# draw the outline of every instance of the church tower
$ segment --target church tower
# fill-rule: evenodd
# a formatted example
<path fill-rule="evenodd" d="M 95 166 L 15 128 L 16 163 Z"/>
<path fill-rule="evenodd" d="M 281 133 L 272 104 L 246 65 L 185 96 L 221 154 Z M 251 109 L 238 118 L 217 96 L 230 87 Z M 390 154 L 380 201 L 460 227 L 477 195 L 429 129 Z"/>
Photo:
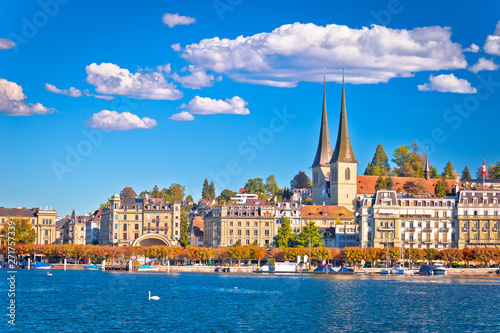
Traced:
<path fill-rule="evenodd" d="M 328 125 L 326 103 L 326 79 L 324 74 L 324 90 L 323 95 L 322 118 L 318 146 L 316 154 L 312 167 L 312 171 L 313 175 L 312 180 L 312 203 L 316 205 L 328 205 L 330 201 L 330 180 L 329 182 L 330 174 L 330 162 L 332 155 Z"/>
<path fill-rule="evenodd" d="M 330 204 L 335 205 L 342 206 L 354 212 L 356 199 L 357 185 L 357 161 L 354 155 L 350 141 L 346 111 L 344 77 L 343 73 L 342 87 L 341 108 L 337 140 L 336 145 L 330 163 Z"/>

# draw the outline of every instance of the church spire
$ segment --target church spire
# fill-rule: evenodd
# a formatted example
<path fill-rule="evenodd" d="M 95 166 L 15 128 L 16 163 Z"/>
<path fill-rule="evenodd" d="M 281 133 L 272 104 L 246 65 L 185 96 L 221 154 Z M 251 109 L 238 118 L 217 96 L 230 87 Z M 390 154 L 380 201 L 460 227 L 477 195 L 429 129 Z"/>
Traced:
<path fill-rule="evenodd" d="M 326 75 L 324 72 L 324 90 L 323 97 L 322 118 L 320 132 L 319 141 L 317 151 L 312 167 L 323 166 L 328 166 L 332 155 L 329 133 L 327 116 L 326 99 Z"/>
<path fill-rule="evenodd" d="M 342 86 L 341 109 L 341 114 L 340 116 L 338 134 L 336 144 L 331 161 L 331 163 L 338 162 L 348 162 L 357 163 L 356 159 L 354 155 L 350 141 L 349 134 L 347 118 L 346 113 L 345 92 L 344 81 L 344 65 L 343 68 Z"/>
<path fill-rule="evenodd" d="M 428 181 L 430 181 L 431 175 L 431 171 L 429 166 L 428 155 L 428 149 L 426 146 L 426 163 L 424 172 L 425 176 L 425 179 Z"/>

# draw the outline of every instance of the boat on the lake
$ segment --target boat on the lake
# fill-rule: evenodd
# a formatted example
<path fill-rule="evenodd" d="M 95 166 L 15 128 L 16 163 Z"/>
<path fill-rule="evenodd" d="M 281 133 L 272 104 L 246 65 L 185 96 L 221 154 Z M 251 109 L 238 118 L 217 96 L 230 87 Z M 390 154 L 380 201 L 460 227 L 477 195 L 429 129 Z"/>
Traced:
<path fill-rule="evenodd" d="M 315 274 L 331 274 L 335 273 L 335 272 L 332 267 L 323 265 L 322 266 L 318 266 L 313 272 Z"/>
<path fill-rule="evenodd" d="M 435 264 L 434 263 L 433 268 L 434 275 L 446 275 L 447 273 L 447 268 L 446 268 L 441 264 Z"/>
<path fill-rule="evenodd" d="M 422 265 L 420 268 L 419 273 L 417 274 L 422 275 L 433 275 L 434 273 L 432 266 L 428 265 Z"/>
<path fill-rule="evenodd" d="M 38 262 L 34 264 L 32 268 L 34 269 L 41 270 L 47 270 L 53 268 L 53 266 L 52 265 L 41 262 Z"/>
<path fill-rule="evenodd" d="M 380 274 L 387 275 L 391 274 L 391 270 L 389 269 L 384 269 L 380 271 Z"/>
<path fill-rule="evenodd" d="M 354 269 L 349 268 L 342 266 L 339 270 L 335 271 L 335 273 L 340 274 L 353 274 L 355 273 Z"/>
<path fill-rule="evenodd" d="M 402 264 L 396 263 L 394 267 L 390 272 L 393 275 L 404 275 L 405 273 L 405 268 L 400 265 Z"/>
<path fill-rule="evenodd" d="M 97 271 L 102 269 L 102 268 L 94 264 L 89 264 L 91 265 L 87 265 L 83 267 L 85 271 L 86 270 L 90 270 Z"/>
<path fill-rule="evenodd" d="M 159 269 L 158 267 L 154 267 L 149 265 L 144 265 L 139 267 L 138 266 L 137 271 L 141 272 L 158 271 L 159 271 Z"/>

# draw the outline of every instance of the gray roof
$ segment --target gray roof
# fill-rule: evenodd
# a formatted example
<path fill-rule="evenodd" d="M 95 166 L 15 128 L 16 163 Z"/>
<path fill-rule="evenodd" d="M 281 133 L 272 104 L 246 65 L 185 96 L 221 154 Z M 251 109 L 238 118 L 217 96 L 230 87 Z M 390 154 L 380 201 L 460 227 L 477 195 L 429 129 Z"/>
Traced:
<path fill-rule="evenodd" d="M 327 115 L 326 100 L 326 84 L 324 83 L 323 103 L 322 112 L 322 117 L 321 124 L 320 133 L 317 151 L 312 167 L 323 166 L 328 166 L 332 155 L 328 125 Z"/>

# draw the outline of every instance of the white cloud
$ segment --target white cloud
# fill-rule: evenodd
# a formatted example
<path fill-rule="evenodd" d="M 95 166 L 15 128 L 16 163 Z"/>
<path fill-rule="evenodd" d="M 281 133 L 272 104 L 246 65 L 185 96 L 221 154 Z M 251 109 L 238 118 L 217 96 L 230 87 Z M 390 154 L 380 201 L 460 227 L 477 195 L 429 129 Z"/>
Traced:
<path fill-rule="evenodd" d="M 162 67 L 159 71 L 146 72 L 145 70 L 139 69 L 135 74 L 112 63 L 102 63 L 99 65 L 93 63 L 86 67 L 87 77 L 86 79 L 88 83 L 95 86 L 98 93 L 106 95 L 122 95 L 134 98 L 161 100 L 176 100 L 183 97 L 183 93 L 177 89 L 174 84 L 168 82 L 163 72 L 167 69 Z"/>
<path fill-rule="evenodd" d="M 206 97 L 195 96 L 187 105 L 183 103 L 180 108 L 186 109 L 192 114 L 206 115 L 221 114 L 230 114 L 247 115 L 251 112 L 245 107 L 248 103 L 238 96 L 234 96 L 234 97 L 230 99 L 228 97 L 225 101 L 213 99 Z"/>
<path fill-rule="evenodd" d="M 180 16 L 180 15 L 176 13 L 176 14 L 165 13 L 162 18 L 162 22 L 167 25 L 171 28 L 177 25 L 187 25 L 192 24 L 196 22 L 196 20 L 194 17 Z"/>
<path fill-rule="evenodd" d="M 84 95 L 90 97 L 94 97 L 98 99 L 108 100 L 112 100 L 116 97 L 113 96 L 107 95 L 97 95 L 90 93 L 88 89 L 84 89 L 83 92 Z"/>
<path fill-rule="evenodd" d="M 473 43 L 472 43 L 469 48 L 464 49 L 464 52 L 469 52 L 476 53 L 480 51 L 480 47 L 477 45 Z"/>
<path fill-rule="evenodd" d="M 282 87 L 294 87 L 299 81 L 322 82 L 323 67 L 327 67 L 327 79 L 340 82 L 342 73 L 341 69 L 344 58 L 348 71 L 348 83 L 373 83 L 386 82 L 393 77 L 409 77 L 420 71 L 434 71 L 448 69 L 467 68 L 467 63 L 460 45 L 451 41 L 451 28 L 435 26 L 411 29 L 392 29 L 375 25 L 370 28 L 353 29 L 346 26 L 336 25 L 318 26 L 314 24 L 295 23 L 281 26 L 269 33 L 261 33 L 247 37 L 240 36 L 235 39 L 221 39 L 217 37 L 202 40 L 198 43 L 188 45 L 183 48 L 176 44 L 171 47 L 179 51 L 181 56 L 197 68 L 224 74 L 236 81 Z"/>
<path fill-rule="evenodd" d="M 177 44 L 172 44 L 171 47 L 174 51 L 178 52 L 182 50 L 182 48 L 179 43 L 175 43 Z"/>
<path fill-rule="evenodd" d="M 494 34 L 487 36 L 487 38 L 484 46 L 483 47 L 484 51 L 489 54 L 500 56 L 500 21 L 498 21 L 496 27 Z"/>
<path fill-rule="evenodd" d="M 469 66 L 469 70 L 472 72 L 477 73 L 484 70 L 493 71 L 497 70 L 500 66 L 497 64 L 495 64 L 493 60 L 489 60 L 484 58 L 485 57 L 481 57 L 478 61 L 477 63 L 470 67 Z"/>
<path fill-rule="evenodd" d="M 213 86 L 214 82 L 214 74 L 208 74 L 203 70 L 198 70 L 194 68 L 191 64 L 189 67 L 191 74 L 184 76 L 180 76 L 176 73 L 172 73 L 172 79 L 180 83 L 183 87 L 193 89 L 200 89 L 203 87 L 208 87 Z"/>
<path fill-rule="evenodd" d="M 48 83 L 46 83 L 45 86 L 46 90 L 50 91 L 51 92 L 68 96 L 73 97 L 80 97 L 82 96 L 82 92 L 80 90 L 73 87 L 71 87 L 68 89 L 64 90 L 60 89 L 53 85 Z"/>
<path fill-rule="evenodd" d="M 17 45 L 14 42 L 9 39 L 5 38 L 0 38 L 0 50 L 11 49 L 15 47 Z"/>
<path fill-rule="evenodd" d="M 6 79 L 0 78 L 0 115 L 3 111 L 6 115 L 15 116 L 28 116 L 36 114 L 47 114 L 54 113 L 56 109 L 46 107 L 39 103 L 33 104 L 25 102 L 26 96 L 24 95 L 22 87 L 14 82 L 7 81 Z"/>
<path fill-rule="evenodd" d="M 457 78 L 454 74 L 443 74 L 435 77 L 431 75 L 429 79 L 430 82 L 422 85 L 418 85 L 418 90 L 423 91 L 433 91 L 458 93 L 462 93 L 467 94 L 476 93 L 476 88 L 472 88 L 470 83 L 466 80 Z"/>
<path fill-rule="evenodd" d="M 168 119 L 171 119 L 175 121 L 192 121 L 195 119 L 194 116 L 190 113 L 186 111 L 182 111 L 182 112 L 175 114 L 174 114 Z"/>
<path fill-rule="evenodd" d="M 87 123 L 87 127 L 94 128 L 113 131 L 111 130 L 123 131 L 135 129 L 150 129 L 155 128 L 157 124 L 156 120 L 146 117 L 140 118 L 136 115 L 129 112 L 121 112 L 114 111 L 104 110 L 100 112 L 93 114 L 91 118 Z"/>

